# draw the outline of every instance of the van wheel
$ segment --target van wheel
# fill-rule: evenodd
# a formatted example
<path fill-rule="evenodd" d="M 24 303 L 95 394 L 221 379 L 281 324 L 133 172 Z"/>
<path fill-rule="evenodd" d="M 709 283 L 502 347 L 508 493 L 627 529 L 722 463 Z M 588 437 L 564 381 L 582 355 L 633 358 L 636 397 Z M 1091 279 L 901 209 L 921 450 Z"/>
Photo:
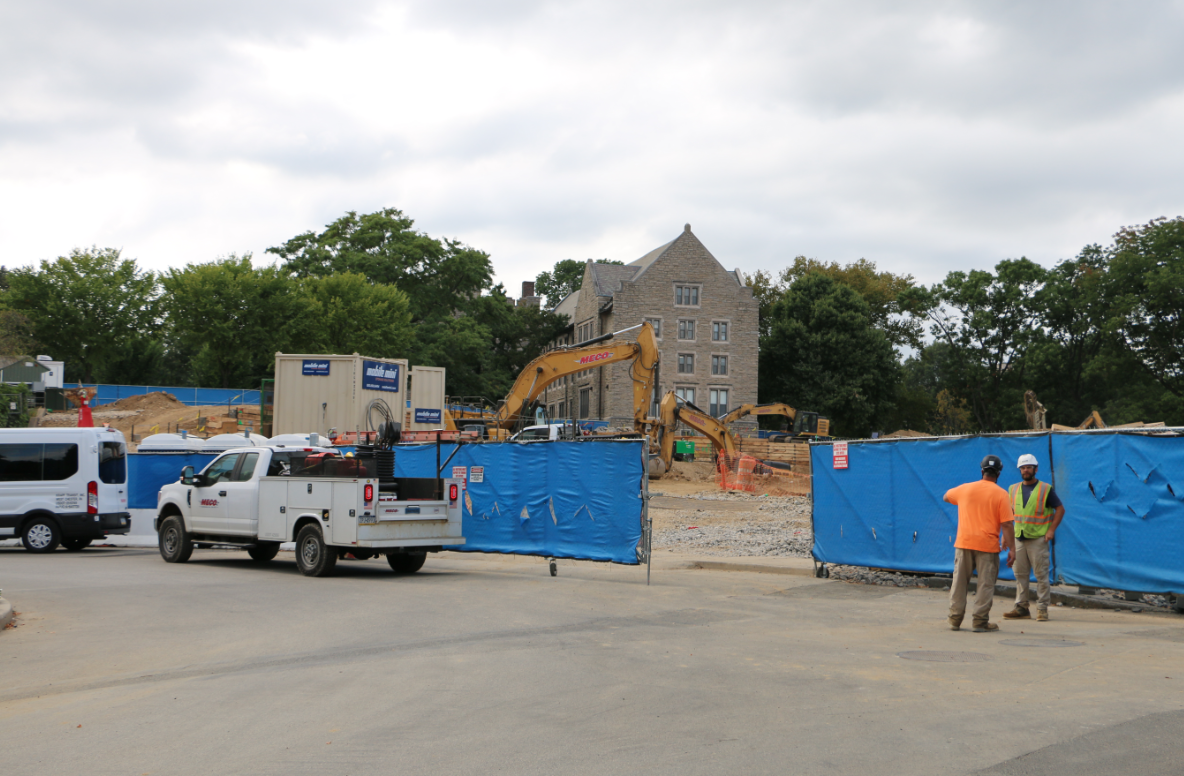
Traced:
<path fill-rule="evenodd" d="M 387 556 L 388 562 L 392 569 L 395 573 L 406 574 L 414 573 L 422 568 L 426 560 L 426 553 L 392 553 Z"/>
<path fill-rule="evenodd" d="M 92 539 L 63 539 L 62 544 L 67 551 L 80 551 L 88 546 L 92 543 Z"/>
<path fill-rule="evenodd" d="M 158 544 L 161 555 L 166 562 L 173 563 L 183 563 L 189 560 L 193 552 L 194 547 L 191 538 L 184 529 L 183 523 L 180 517 L 172 516 L 165 520 L 160 530 L 158 538 Z"/>
<path fill-rule="evenodd" d="M 273 542 L 262 542 L 254 547 L 248 548 L 248 553 L 251 558 L 258 562 L 267 562 L 275 558 L 279 550 L 279 543 Z"/>
<path fill-rule="evenodd" d="M 296 541 L 296 562 L 301 573 L 307 576 L 323 577 L 332 574 L 338 558 L 336 549 L 326 546 L 320 527 L 314 524 L 305 525 L 299 532 Z"/>
<path fill-rule="evenodd" d="M 54 551 L 58 547 L 60 540 L 60 533 L 55 522 L 46 518 L 35 518 L 25 526 L 22 536 L 22 543 L 29 552 L 45 553 Z"/>

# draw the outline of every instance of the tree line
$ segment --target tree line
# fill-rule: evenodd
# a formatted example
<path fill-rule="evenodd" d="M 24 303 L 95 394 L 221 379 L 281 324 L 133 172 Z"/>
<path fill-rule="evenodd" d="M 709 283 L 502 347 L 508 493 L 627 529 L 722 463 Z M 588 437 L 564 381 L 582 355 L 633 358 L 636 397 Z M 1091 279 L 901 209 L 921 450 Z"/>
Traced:
<path fill-rule="evenodd" d="M 507 391 L 517 375 L 567 324 L 561 317 L 534 307 L 516 307 L 501 285 L 492 284 L 493 269 L 488 254 L 450 239 L 437 239 L 414 229 L 414 221 L 395 208 L 369 214 L 347 213 L 320 232 L 306 232 L 266 251 L 275 257 L 270 265 L 254 266 L 251 255 L 234 255 L 153 274 L 111 248 L 78 249 L 35 267 L 0 270 L 0 354 L 48 353 L 65 362 L 67 382 L 251 388 L 273 373 L 275 353 L 356 353 L 383 358 L 407 358 L 412 364 L 446 367 L 449 391 L 455 395 L 499 397 Z"/>
<path fill-rule="evenodd" d="M 829 414 L 838 435 L 857 436 L 903 428 L 937 434 L 1025 430 L 1024 393 L 1031 389 L 1046 409 L 1048 422 L 1076 426 L 1096 409 L 1109 425 L 1140 421 L 1184 425 L 1184 218 L 1178 217 L 1120 229 L 1109 245 L 1090 245 L 1050 269 L 1024 258 L 1002 260 L 991 270 L 952 271 L 941 282 L 925 288 L 911 277 L 876 271 L 875 263 L 863 260 L 845 266 L 799 257 L 776 278 L 759 271 L 748 279 L 760 304 L 760 400 L 779 401 Z"/>
<path fill-rule="evenodd" d="M 1026 429 L 1023 395 L 1034 390 L 1052 422 L 1075 426 L 1096 409 L 1111 425 L 1141 420 L 1184 426 L 1184 217 L 1120 229 L 1109 245 L 1090 245 L 1050 269 L 1024 258 L 1002 260 L 991 270 L 954 271 L 931 287 L 883 270 L 867 259 L 843 265 L 799 256 L 775 275 L 759 270 L 746 278 L 759 304 L 759 399 L 822 412 L 838 435 L 856 437 L 903 428 L 937 434 Z M 581 285 L 585 263 L 567 258 L 536 278 L 536 293 L 546 298 L 543 308 L 516 306 L 493 277 L 489 255 L 468 245 L 424 234 L 398 209 L 346 214 L 319 232 L 306 232 L 268 250 L 274 262 L 256 267 L 248 254 L 152 273 L 113 249 L 80 249 L 36 267 L 0 270 L 0 355 L 45 352 L 65 361 L 67 381 L 247 388 L 273 373 L 275 353 L 359 353 L 445 367 L 450 395 L 501 398 L 520 371 L 568 326 L 566 318 L 547 311 Z"/>

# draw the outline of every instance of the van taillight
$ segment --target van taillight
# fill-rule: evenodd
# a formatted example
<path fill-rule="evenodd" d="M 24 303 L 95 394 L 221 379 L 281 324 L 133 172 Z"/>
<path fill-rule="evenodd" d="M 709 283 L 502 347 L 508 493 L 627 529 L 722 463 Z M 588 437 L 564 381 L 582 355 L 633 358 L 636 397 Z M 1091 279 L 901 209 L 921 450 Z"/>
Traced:
<path fill-rule="evenodd" d="M 366 484 L 364 487 L 364 501 L 369 502 L 373 500 L 373 484 Z"/>
<path fill-rule="evenodd" d="M 456 501 L 458 498 L 458 486 L 455 484 L 451 484 L 449 487 L 449 499 L 452 501 Z"/>
<path fill-rule="evenodd" d="M 88 514 L 98 514 L 98 489 L 97 482 L 92 481 L 87 484 L 88 502 L 88 506 L 87 510 Z"/>

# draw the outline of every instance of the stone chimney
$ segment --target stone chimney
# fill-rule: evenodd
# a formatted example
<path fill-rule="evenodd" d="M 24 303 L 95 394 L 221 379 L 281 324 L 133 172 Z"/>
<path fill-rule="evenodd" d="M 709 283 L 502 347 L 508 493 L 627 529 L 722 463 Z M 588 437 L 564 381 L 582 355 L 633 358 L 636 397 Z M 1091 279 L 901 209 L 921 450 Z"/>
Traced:
<path fill-rule="evenodd" d="M 529 306 L 538 307 L 541 305 L 541 298 L 535 295 L 535 285 L 533 281 L 522 281 L 522 289 L 521 298 L 517 301 L 516 306 L 521 307 Z"/>

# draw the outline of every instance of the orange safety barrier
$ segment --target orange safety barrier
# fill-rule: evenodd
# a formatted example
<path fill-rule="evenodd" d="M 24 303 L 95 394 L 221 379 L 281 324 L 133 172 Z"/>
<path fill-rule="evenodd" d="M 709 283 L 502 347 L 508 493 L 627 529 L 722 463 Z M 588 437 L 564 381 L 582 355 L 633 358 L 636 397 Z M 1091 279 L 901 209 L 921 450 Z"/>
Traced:
<path fill-rule="evenodd" d="M 750 455 L 741 454 L 734 456 L 720 455 L 717 464 L 717 473 L 716 480 L 722 489 L 753 493 L 759 495 L 782 496 L 798 496 L 811 494 L 811 479 L 808 473 L 766 464 Z"/>

